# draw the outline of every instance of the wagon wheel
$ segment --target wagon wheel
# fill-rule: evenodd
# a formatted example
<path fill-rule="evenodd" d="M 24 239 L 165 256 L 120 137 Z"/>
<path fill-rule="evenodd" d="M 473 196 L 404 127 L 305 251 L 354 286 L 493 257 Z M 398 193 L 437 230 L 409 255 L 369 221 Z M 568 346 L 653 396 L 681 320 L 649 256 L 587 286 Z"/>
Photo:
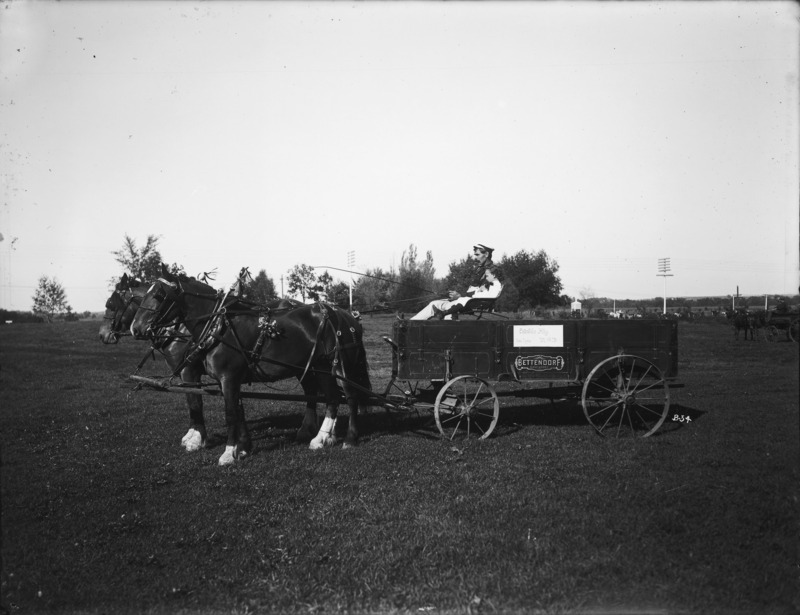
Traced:
<path fill-rule="evenodd" d="M 437 426 L 443 436 L 450 439 L 475 437 L 479 439 L 485 439 L 491 434 L 499 418 L 499 400 L 493 388 L 487 381 L 474 376 L 462 375 L 448 381 L 439 392 L 435 400 L 434 413 Z"/>
<path fill-rule="evenodd" d="M 586 418 L 601 435 L 646 437 L 651 435 L 664 423 L 669 407 L 669 389 L 661 370 L 652 363 L 640 357 L 632 355 L 618 355 L 602 361 L 591 371 L 584 384 L 582 394 L 582 405 Z"/>
<path fill-rule="evenodd" d="M 778 335 L 778 328 L 773 325 L 767 325 L 765 328 L 765 339 L 769 342 L 773 342 L 777 341 Z"/>
<path fill-rule="evenodd" d="M 788 335 L 791 340 L 796 343 L 800 341 L 800 318 L 792 320 L 788 329 Z"/>

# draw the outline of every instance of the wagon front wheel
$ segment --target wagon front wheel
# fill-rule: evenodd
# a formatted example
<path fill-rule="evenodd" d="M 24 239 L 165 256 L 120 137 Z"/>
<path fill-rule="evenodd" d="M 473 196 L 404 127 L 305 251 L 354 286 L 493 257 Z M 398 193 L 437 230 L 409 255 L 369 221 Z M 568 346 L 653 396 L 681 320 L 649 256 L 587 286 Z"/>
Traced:
<path fill-rule="evenodd" d="M 661 370 L 652 363 L 634 355 L 618 355 L 602 361 L 591 371 L 584 384 L 582 394 L 582 404 L 585 416 L 598 433 L 604 436 L 629 437 L 646 437 L 652 435 L 663 423 L 669 411 L 669 388 Z"/>
<path fill-rule="evenodd" d="M 474 376 L 464 375 L 452 379 L 445 384 L 439 392 L 435 400 L 434 411 L 437 426 L 441 434 L 450 440 L 474 438 L 485 439 L 493 432 L 499 418 L 499 400 L 493 388 L 487 381 Z"/>

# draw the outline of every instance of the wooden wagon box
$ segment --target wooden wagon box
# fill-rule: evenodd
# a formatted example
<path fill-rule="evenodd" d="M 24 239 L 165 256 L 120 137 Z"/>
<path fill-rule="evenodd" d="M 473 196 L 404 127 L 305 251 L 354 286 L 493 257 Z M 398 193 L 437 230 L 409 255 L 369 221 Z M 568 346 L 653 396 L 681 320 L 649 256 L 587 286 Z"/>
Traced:
<path fill-rule="evenodd" d="M 521 381 L 533 380 L 579 382 L 598 364 L 609 357 L 620 354 L 633 354 L 648 360 L 661 369 L 667 379 L 675 378 L 678 370 L 678 347 L 677 322 L 668 320 L 608 320 L 570 319 L 566 320 L 524 320 L 426 321 L 398 320 L 393 326 L 393 337 L 398 349 L 393 356 L 393 376 L 402 379 L 448 379 L 460 375 L 471 375 L 494 381 L 510 380 Z"/>

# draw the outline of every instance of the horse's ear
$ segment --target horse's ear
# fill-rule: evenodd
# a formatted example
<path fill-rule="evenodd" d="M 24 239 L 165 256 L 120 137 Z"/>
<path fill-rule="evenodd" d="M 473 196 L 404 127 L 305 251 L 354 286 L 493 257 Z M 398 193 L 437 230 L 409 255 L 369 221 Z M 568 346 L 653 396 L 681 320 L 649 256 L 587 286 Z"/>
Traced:
<path fill-rule="evenodd" d="M 124 273 L 121 279 L 121 284 L 127 284 L 128 282 L 128 277 L 127 273 Z"/>
<path fill-rule="evenodd" d="M 166 278 L 166 277 L 170 275 L 169 270 L 166 264 L 162 262 L 161 265 L 162 272 L 162 276 Z"/>

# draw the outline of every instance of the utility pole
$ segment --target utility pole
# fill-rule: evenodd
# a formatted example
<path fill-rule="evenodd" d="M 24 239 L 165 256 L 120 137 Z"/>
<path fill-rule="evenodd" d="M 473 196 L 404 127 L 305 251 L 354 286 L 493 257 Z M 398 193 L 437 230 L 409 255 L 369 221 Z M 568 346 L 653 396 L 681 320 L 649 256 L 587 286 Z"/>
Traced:
<path fill-rule="evenodd" d="M 673 277 L 673 275 L 669 273 L 670 269 L 670 258 L 661 258 L 658 262 L 658 267 L 659 273 L 656 275 L 664 278 L 664 292 L 663 313 L 666 317 L 666 303 L 667 299 L 666 284 L 666 277 Z"/>
<path fill-rule="evenodd" d="M 284 277 L 283 274 L 280 278 L 281 282 L 281 298 L 285 298 L 284 291 Z"/>
<path fill-rule="evenodd" d="M 355 265 L 355 251 L 347 251 L 347 263 L 348 269 L 352 270 Z M 353 289 L 353 285 L 352 274 L 349 280 L 349 308 L 352 313 L 353 302 L 352 295 Z"/>

